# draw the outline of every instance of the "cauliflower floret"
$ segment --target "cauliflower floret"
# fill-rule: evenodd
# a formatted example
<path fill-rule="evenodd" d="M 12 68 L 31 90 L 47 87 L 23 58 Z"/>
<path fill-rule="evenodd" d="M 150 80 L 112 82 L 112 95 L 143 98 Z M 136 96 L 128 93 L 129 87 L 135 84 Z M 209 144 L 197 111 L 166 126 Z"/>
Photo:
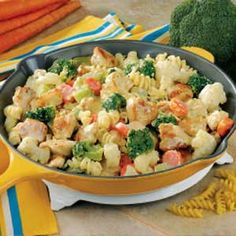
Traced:
<path fill-rule="evenodd" d="M 102 172 L 102 168 L 101 163 L 96 161 L 92 161 L 92 160 L 86 157 L 81 161 L 80 165 L 80 169 L 84 171 L 89 175 L 96 176 L 100 176 Z"/>
<path fill-rule="evenodd" d="M 11 130 L 12 132 L 12 130 L 16 125 L 18 120 L 14 118 L 10 117 L 6 117 L 4 124 L 4 126 L 7 132 L 9 133 Z"/>
<path fill-rule="evenodd" d="M 224 104 L 227 100 L 226 95 L 224 91 L 223 85 L 220 83 L 216 82 L 216 83 L 206 85 L 199 95 L 199 99 L 203 102 L 206 107 L 207 107 L 208 111 L 211 111 L 218 110 L 220 104 Z"/>
<path fill-rule="evenodd" d="M 220 121 L 226 117 L 230 116 L 229 115 L 228 113 L 224 111 L 220 111 L 216 110 L 207 117 L 207 123 L 209 127 L 212 131 L 216 130 L 217 127 Z"/>
<path fill-rule="evenodd" d="M 19 131 L 17 129 L 13 128 L 9 133 L 9 134 L 8 138 L 11 144 L 16 145 L 20 143 L 21 141 L 21 139 Z"/>
<path fill-rule="evenodd" d="M 207 108 L 201 100 L 199 99 L 193 98 L 195 99 L 192 99 L 187 102 L 188 110 L 188 114 L 187 116 L 192 118 L 202 116 L 202 117 L 206 117 L 207 115 Z"/>
<path fill-rule="evenodd" d="M 121 153 L 119 149 L 117 144 L 111 143 L 109 143 L 104 145 L 104 157 L 105 155 L 106 164 L 107 168 L 118 168 L 119 166 Z"/>
<path fill-rule="evenodd" d="M 196 135 L 192 140 L 191 145 L 192 146 L 194 150 L 193 155 L 193 159 L 204 157 L 206 157 L 211 154 L 212 154 L 215 149 L 217 145 L 217 143 L 214 137 L 205 131 L 201 130 L 199 130 Z"/>
<path fill-rule="evenodd" d="M 32 137 L 25 137 L 17 148 L 19 151 L 28 156 L 32 159 L 41 163 L 44 164 L 48 163 L 48 161 L 50 158 L 50 152 L 49 148 L 45 147 L 38 147 L 38 140 Z"/>
<path fill-rule="evenodd" d="M 40 147 L 45 147 L 49 148 L 52 153 L 56 155 L 65 156 L 70 156 L 72 152 L 72 149 L 76 142 L 75 141 L 65 140 L 61 140 L 51 139 L 53 140 L 48 140 L 40 144 Z"/>
<path fill-rule="evenodd" d="M 97 140 L 98 126 L 96 122 L 93 123 L 88 125 L 84 127 L 82 127 L 78 130 L 77 135 L 78 135 L 80 140 L 82 141 L 86 141 L 84 140 L 91 142 L 91 143 L 95 143 Z"/>
<path fill-rule="evenodd" d="M 153 166 L 158 162 L 159 158 L 159 154 L 156 150 L 152 150 L 152 151 L 140 155 L 135 158 L 134 163 L 135 169 L 139 172 L 143 174 L 146 173 L 152 172 L 153 170 Z"/>
<path fill-rule="evenodd" d="M 129 165 L 127 165 L 126 170 L 124 174 L 121 176 L 131 176 L 138 175 L 138 173 L 134 167 L 135 166 Z"/>

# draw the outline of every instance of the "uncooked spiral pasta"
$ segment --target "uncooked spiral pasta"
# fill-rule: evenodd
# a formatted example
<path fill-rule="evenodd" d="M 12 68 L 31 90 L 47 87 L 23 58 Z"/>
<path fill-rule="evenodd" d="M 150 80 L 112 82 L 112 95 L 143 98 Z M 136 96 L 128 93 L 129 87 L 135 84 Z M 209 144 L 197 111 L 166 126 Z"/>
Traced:
<path fill-rule="evenodd" d="M 207 189 L 203 192 L 195 197 L 193 198 L 196 199 L 200 199 L 204 200 L 205 199 L 209 199 L 213 197 L 218 189 L 218 183 L 214 182 L 215 183 L 211 183 Z"/>
<path fill-rule="evenodd" d="M 224 198 L 224 194 L 222 190 L 219 190 L 215 195 L 216 209 L 216 213 L 220 215 L 226 212 L 226 203 Z"/>
<path fill-rule="evenodd" d="M 223 169 L 221 168 L 216 170 L 214 175 L 217 177 L 223 178 L 227 178 L 232 176 L 236 177 L 236 171 L 231 169 Z"/>
<path fill-rule="evenodd" d="M 190 208 L 205 209 L 210 210 L 214 210 L 215 208 L 215 204 L 212 200 L 208 200 L 194 199 L 190 199 L 190 200 L 183 202 L 183 205 Z"/>
<path fill-rule="evenodd" d="M 221 185 L 227 189 L 228 189 L 236 193 L 236 181 L 235 181 L 232 179 L 221 179 L 220 182 Z"/>
<path fill-rule="evenodd" d="M 196 218 L 202 218 L 203 216 L 203 211 L 204 210 L 200 209 L 189 208 L 181 205 L 173 204 L 167 209 L 171 212 L 179 216 L 191 217 Z"/>

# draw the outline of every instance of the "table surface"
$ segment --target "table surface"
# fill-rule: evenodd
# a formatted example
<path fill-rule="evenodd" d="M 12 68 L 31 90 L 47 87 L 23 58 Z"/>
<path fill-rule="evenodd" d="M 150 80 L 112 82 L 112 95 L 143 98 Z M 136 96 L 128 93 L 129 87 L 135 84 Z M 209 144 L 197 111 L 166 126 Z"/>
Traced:
<path fill-rule="evenodd" d="M 193 235 L 219 235 L 226 236 L 235 235 L 236 229 L 235 218 L 236 220 L 236 213 L 227 213 L 221 216 L 209 212 L 204 219 L 194 219 L 175 216 L 165 210 L 171 203 L 185 200 L 202 191 L 214 179 L 212 170 L 205 178 L 196 185 L 182 193 L 170 198 L 152 203 L 129 206 L 114 206 L 100 205 L 84 202 L 79 202 L 73 206 L 60 211 L 56 213 L 60 230 L 60 235 L 70 236 L 79 235 L 84 236 L 89 235 L 135 235 L 139 236 L 164 235 L 184 235 L 188 236 Z M 164 24 L 169 22 L 170 14 L 173 9 L 181 0 L 119 0 L 114 1 L 108 0 L 99 1 L 95 0 L 81 0 L 82 7 L 63 20 L 34 38 L 26 42 L 26 43 L 35 41 L 57 31 L 78 21 L 88 14 L 92 14 L 96 16 L 103 17 L 111 11 L 114 11 L 125 21 L 142 24 L 147 29 Z M 229 141 L 228 152 L 236 158 L 236 131 Z M 236 163 L 229 166 L 231 168 L 236 168 Z"/>

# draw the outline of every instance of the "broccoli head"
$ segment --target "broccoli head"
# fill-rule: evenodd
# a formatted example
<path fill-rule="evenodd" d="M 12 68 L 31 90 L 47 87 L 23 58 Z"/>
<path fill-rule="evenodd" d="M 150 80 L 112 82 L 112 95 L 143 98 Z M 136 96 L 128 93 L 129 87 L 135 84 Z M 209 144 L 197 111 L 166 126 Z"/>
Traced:
<path fill-rule="evenodd" d="M 100 161 L 102 160 L 103 152 L 103 148 L 99 145 L 94 145 L 90 142 L 86 141 L 80 141 L 82 142 L 77 142 L 74 146 L 72 150 L 73 156 L 79 159 L 82 158 L 87 157 L 92 160 L 96 161 Z"/>
<path fill-rule="evenodd" d="M 198 96 L 202 89 L 208 84 L 212 84 L 213 82 L 206 77 L 198 74 L 198 73 L 194 74 L 189 78 L 187 85 L 188 84 L 191 88 L 192 90 L 194 95 L 197 96 Z"/>
<path fill-rule="evenodd" d="M 106 111 L 114 110 L 118 110 L 125 107 L 126 105 L 126 99 L 121 95 L 117 93 L 115 93 L 113 94 L 103 102 L 102 106 L 106 109 Z"/>
<path fill-rule="evenodd" d="M 148 128 L 145 128 L 141 130 L 131 130 L 129 133 L 127 143 L 128 156 L 132 159 L 135 159 L 137 156 L 147 152 L 153 149 L 154 147 L 154 143 L 151 132 L 150 132 Z"/>
<path fill-rule="evenodd" d="M 235 45 L 236 37 L 236 6 L 229 0 L 186 0 L 174 9 L 171 17 L 170 38 L 170 44 L 177 47 L 186 46 L 195 46 L 203 48 L 211 52 L 216 58 L 217 62 L 221 63 L 229 60 L 236 51 L 236 43 Z"/>
<path fill-rule="evenodd" d="M 41 107 L 43 108 L 38 108 L 34 111 L 30 111 L 26 112 L 26 118 L 29 118 L 38 120 L 44 123 L 48 123 L 52 121 L 54 119 L 55 115 L 55 108 L 53 107 Z"/>
<path fill-rule="evenodd" d="M 154 128 L 158 129 L 160 124 L 165 123 L 171 123 L 175 125 L 177 124 L 177 120 L 176 117 L 170 114 L 171 115 L 167 114 L 159 114 L 157 117 L 151 124 Z"/>
<path fill-rule="evenodd" d="M 74 63 L 73 65 L 73 60 L 65 59 L 58 59 L 54 61 L 52 65 L 48 70 L 48 72 L 51 72 L 60 75 L 61 79 L 64 81 L 65 81 L 72 78 L 73 77 L 77 74 L 77 69 L 75 65 Z"/>
<path fill-rule="evenodd" d="M 155 78 L 155 71 L 154 62 L 150 60 L 144 60 L 142 64 L 140 66 L 138 70 L 140 73 L 146 76 L 149 76 L 151 78 Z"/>
<path fill-rule="evenodd" d="M 131 73 L 134 67 L 136 67 L 136 64 L 127 64 L 124 69 L 125 74 L 127 75 Z"/>

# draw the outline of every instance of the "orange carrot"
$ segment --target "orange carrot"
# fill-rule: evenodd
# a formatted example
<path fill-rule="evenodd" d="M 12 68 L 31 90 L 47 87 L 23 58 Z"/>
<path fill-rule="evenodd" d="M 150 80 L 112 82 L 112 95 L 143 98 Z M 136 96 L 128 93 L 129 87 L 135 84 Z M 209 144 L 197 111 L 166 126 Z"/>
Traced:
<path fill-rule="evenodd" d="M 24 26 L 8 32 L 4 34 L 0 35 L 0 53 L 4 52 L 9 49 L 26 40 L 30 38 L 39 33 L 45 29 L 49 27 L 73 11 L 80 7 L 80 2 L 78 1 L 71 1 L 59 8 L 44 16 L 43 17 Z"/>
<path fill-rule="evenodd" d="M 5 20 L 21 15 L 29 13 L 48 6 L 55 3 L 64 2 L 64 3 L 68 1 L 69 0 L 11 0 L 13 1 L 8 1 L 0 2 L 0 20 Z"/>
<path fill-rule="evenodd" d="M 0 21 L 0 34 L 2 34 L 12 30 L 20 27 L 38 19 L 43 16 L 60 7 L 63 3 L 62 2 L 60 3 L 61 2 L 50 5 L 47 7 L 31 13 L 21 16 L 16 17 L 8 20 L 2 21 Z"/>

